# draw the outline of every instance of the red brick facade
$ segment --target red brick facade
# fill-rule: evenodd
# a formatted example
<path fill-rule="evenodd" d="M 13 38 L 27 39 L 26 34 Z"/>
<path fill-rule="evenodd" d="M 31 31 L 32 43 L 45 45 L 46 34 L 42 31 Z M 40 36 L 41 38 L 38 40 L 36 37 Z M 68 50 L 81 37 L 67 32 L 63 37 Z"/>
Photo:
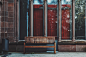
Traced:
<path fill-rule="evenodd" d="M 0 22 L 1 26 L 0 39 L 5 38 L 8 38 L 9 40 L 9 42 L 15 42 L 16 41 L 15 30 L 15 23 L 16 25 L 15 18 L 15 9 L 14 11 L 15 7 L 15 2 L 14 1 L 16 0 L 3 0 L 1 7 L 1 11 L 0 12 L 1 12 L 0 16 L 1 14 Z M 0 41 L 1 43 L 1 39 Z M 4 36 L 5 36 L 6 37 L 4 37 Z"/>

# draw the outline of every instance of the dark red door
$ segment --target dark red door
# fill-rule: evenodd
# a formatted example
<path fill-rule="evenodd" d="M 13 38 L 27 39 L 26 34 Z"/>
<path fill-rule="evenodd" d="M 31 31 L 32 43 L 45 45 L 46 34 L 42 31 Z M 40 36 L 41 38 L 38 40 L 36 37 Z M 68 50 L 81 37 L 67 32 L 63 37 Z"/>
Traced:
<path fill-rule="evenodd" d="M 44 6 L 40 5 L 34 5 L 34 12 L 33 10 L 34 14 L 34 36 L 43 36 L 43 9 L 39 9 Z"/>
<path fill-rule="evenodd" d="M 61 5 L 63 6 L 62 11 L 62 39 L 70 39 L 70 9 L 69 11 L 70 5 Z"/>
<path fill-rule="evenodd" d="M 47 26 L 48 30 L 48 36 L 56 36 L 57 38 L 57 8 L 56 10 L 57 6 L 58 5 L 48 5 L 48 14 L 47 12 L 48 15 L 47 16 L 48 20 L 47 18 L 48 22 L 47 24 L 48 28 Z"/>

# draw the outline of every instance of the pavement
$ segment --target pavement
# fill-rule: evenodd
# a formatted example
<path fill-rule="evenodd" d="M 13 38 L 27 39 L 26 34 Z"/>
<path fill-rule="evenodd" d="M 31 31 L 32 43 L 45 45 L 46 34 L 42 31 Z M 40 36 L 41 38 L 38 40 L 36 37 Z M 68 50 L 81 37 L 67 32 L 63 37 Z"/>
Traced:
<path fill-rule="evenodd" d="M 55 55 L 53 52 L 49 52 L 41 53 L 43 52 L 39 53 L 35 53 L 35 52 L 23 54 L 22 52 L 9 52 L 9 54 L 0 55 L 0 57 L 86 57 L 86 52 L 57 52 Z M 11 53 L 11 54 L 10 55 L 10 53 Z"/>

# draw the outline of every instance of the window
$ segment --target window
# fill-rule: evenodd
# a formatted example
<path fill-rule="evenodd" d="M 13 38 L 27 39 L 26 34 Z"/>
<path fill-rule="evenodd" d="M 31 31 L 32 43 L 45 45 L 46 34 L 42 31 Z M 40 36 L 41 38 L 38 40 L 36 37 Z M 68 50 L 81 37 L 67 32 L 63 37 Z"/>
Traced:
<path fill-rule="evenodd" d="M 29 7 L 29 0 L 20 0 L 20 40 L 24 40 L 24 37 L 27 36 L 27 33 L 28 29 L 27 31 L 28 24 L 27 26 L 28 21 L 27 21 L 29 17 L 28 15 Z"/>
<path fill-rule="evenodd" d="M 62 0 L 61 3 L 61 12 L 62 20 L 61 18 L 62 22 L 62 29 L 61 27 L 62 30 L 61 35 L 63 40 L 64 39 L 72 39 L 72 0 Z"/>
<path fill-rule="evenodd" d="M 43 36 L 43 0 L 34 0 L 33 9 L 34 14 L 33 12 L 34 18 L 33 17 L 34 21 L 34 26 L 33 24 L 34 28 L 33 31 L 34 29 L 34 34 L 33 32 L 34 36 Z"/>
<path fill-rule="evenodd" d="M 33 4 L 43 4 L 43 0 L 33 0 Z"/>
<path fill-rule="evenodd" d="M 58 6 L 57 8 L 58 1 L 57 3 L 58 0 L 47 0 L 48 7 L 47 10 L 48 8 L 47 13 L 47 32 L 48 34 L 46 35 L 51 36 L 56 36 L 57 38 L 57 31 L 58 33 L 57 29 L 58 31 L 57 27 L 58 23 L 57 19 L 58 21 L 57 14 L 57 10 Z"/>
<path fill-rule="evenodd" d="M 57 37 L 57 36 L 59 33 L 59 27 L 58 23 L 59 25 L 59 20 L 61 21 L 61 31 L 60 29 L 61 34 L 60 35 L 62 38 L 63 39 L 65 40 L 66 39 L 68 40 L 73 38 L 74 37 L 77 39 L 85 39 L 86 35 L 85 36 L 86 32 L 85 33 L 86 29 L 85 31 L 86 28 L 86 16 L 85 11 L 86 13 L 85 7 L 86 9 L 85 3 L 86 5 L 85 0 L 75 0 L 75 23 L 71 20 L 74 20 L 74 18 L 72 18 L 72 13 L 73 15 L 72 8 L 73 0 L 61 0 L 61 14 L 60 12 L 61 16 L 61 19 L 59 19 L 59 10 L 58 0 L 47 0 L 47 36 L 53 36 Z M 44 0 L 33 0 L 33 24 L 34 22 L 33 26 L 34 30 L 33 28 L 33 36 L 43 36 L 44 32 Z M 29 16 L 30 18 L 29 13 L 30 13 L 29 8 L 29 0 L 20 0 L 20 29 L 21 27 L 20 32 L 20 37 L 22 40 L 25 36 L 30 35 L 30 29 L 29 31 L 30 25 L 30 21 Z M 74 35 L 73 31 L 74 33 L 75 31 L 75 37 Z M 75 30 L 73 29 L 74 27 L 75 29 Z M 76 25 L 71 25 L 74 24 Z"/>
<path fill-rule="evenodd" d="M 86 18 L 85 20 L 85 13 L 86 15 L 85 10 L 85 5 L 86 7 L 85 2 L 85 0 L 75 0 L 75 38 L 78 39 L 85 39 L 85 32 L 86 34 L 85 29 L 86 23 L 85 25 L 86 21 L 85 23 Z"/>

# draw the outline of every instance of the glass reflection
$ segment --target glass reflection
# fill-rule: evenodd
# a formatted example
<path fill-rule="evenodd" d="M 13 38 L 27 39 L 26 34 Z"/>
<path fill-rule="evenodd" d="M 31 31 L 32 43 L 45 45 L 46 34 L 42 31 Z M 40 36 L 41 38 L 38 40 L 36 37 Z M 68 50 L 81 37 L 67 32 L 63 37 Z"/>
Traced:
<path fill-rule="evenodd" d="M 75 38 L 78 39 L 85 39 L 85 0 L 75 0 Z"/>
<path fill-rule="evenodd" d="M 57 1 L 59 0 L 47 0 L 47 3 L 50 4 L 57 4 Z"/>
<path fill-rule="evenodd" d="M 33 0 L 33 3 L 36 4 L 43 4 L 43 0 Z"/>
<path fill-rule="evenodd" d="M 71 0 L 62 0 L 62 4 L 71 4 Z"/>

